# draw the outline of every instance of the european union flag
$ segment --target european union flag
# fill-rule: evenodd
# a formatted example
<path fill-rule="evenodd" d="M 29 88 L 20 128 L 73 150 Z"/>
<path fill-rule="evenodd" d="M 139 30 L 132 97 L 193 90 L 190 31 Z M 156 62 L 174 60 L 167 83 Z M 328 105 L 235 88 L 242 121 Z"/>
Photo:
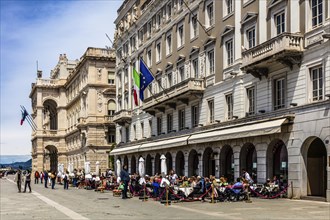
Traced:
<path fill-rule="evenodd" d="M 143 101 L 144 99 L 144 91 L 147 87 L 154 79 L 154 78 L 151 72 L 148 67 L 147 67 L 141 57 L 140 62 L 140 74 L 141 72 L 140 79 L 140 100 Z"/>

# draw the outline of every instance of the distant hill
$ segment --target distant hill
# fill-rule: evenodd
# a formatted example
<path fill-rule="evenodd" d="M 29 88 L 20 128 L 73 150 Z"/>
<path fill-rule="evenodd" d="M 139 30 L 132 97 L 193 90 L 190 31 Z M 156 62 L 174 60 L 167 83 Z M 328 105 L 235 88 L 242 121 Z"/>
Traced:
<path fill-rule="evenodd" d="M 0 164 L 10 164 L 16 162 L 25 162 L 32 158 L 31 155 L 0 155 Z"/>
<path fill-rule="evenodd" d="M 32 159 L 29 160 L 25 162 L 16 162 L 8 164 L 0 164 L 0 166 L 4 168 L 7 167 L 11 167 L 15 169 L 21 168 L 22 169 L 31 169 L 32 167 Z"/>

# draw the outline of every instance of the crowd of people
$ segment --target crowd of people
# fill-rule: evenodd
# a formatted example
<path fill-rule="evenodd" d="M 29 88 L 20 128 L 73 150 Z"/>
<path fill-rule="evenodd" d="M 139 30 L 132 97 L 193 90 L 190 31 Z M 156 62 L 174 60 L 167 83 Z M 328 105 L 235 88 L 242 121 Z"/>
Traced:
<path fill-rule="evenodd" d="M 171 190 L 171 194 L 184 199 L 197 197 L 203 202 L 206 196 L 210 196 L 224 200 L 233 195 L 238 201 L 239 195 L 245 195 L 250 186 L 255 186 L 255 181 L 247 171 L 243 169 L 241 177 L 237 178 L 235 182 L 229 181 L 223 176 L 218 179 L 212 175 L 208 177 L 194 176 L 189 177 L 185 176 L 178 176 L 173 169 L 167 174 L 157 174 L 153 176 L 146 175 L 142 176 L 136 173 L 130 175 L 125 164 L 123 168 L 118 176 L 110 169 L 100 175 L 85 173 L 83 169 L 74 169 L 72 173 L 67 172 L 43 171 L 41 172 L 35 171 L 34 176 L 34 184 L 44 184 L 45 188 L 51 187 L 53 190 L 56 183 L 62 185 L 64 190 L 68 189 L 70 184 L 71 187 L 98 190 L 116 190 L 121 192 L 121 198 L 126 199 L 132 197 L 132 195 L 141 195 L 141 192 L 146 193 L 151 197 L 158 198 L 162 196 L 165 190 Z M 28 187 L 31 193 L 31 172 L 19 170 L 15 176 L 15 181 L 17 182 L 18 192 L 21 192 L 21 183 L 24 183 L 24 193 Z M 270 187 L 277 186 L 277 190 L 283 190 L 285 186 L 282 178 L 275 176 L 270 180 L 263 184 L 264 187 Z M 256 193 L 262 193 L 262 190 L 259 190 L 255 187 Z"/>

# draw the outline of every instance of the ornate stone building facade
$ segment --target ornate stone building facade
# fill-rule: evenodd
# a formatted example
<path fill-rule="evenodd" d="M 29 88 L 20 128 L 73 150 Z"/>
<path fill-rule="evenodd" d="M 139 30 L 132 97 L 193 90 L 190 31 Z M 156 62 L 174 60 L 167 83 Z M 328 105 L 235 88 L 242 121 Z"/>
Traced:
<path fill-rule="evenodd" d="M 32 89 L 30 95 L 33 111 L 32 115 L 37 126 L 37 130 L 32 133 L 32 164 L 33 170 L 51 170 L 58 171 L 58 167 L 63 164 L 63 168 L 85 168 L 85 163 L 89 163 L 91 172 L 95 172 L 96 164 L 104 172 L 109 166 L 109 152 L 111 147 L 115 142 L 115 125 L 113 121 L 113 115 L 116 109 L 115 98 L 115 55 L 113 50 L 97 48 L 88 48 L 80 60 L 68 60 L 65 54 L 61 54 L 57 65 L 51 72 L 49 80 L 42 78 L 42 74 L 39 70 L 37 82 L 32 84 Z"/>
<path fill-rule="evenodd" d="M 330 202 L 330 100 L 330 3 L 324 0 L 307 0 L 301 1 L 269 0 L 265 1 L 247 0 L 182 0 L 126 0 L 118 10 L 118 16 L 115 22 L 117 28 L 115 36 L 116 60 L 116 86 L 117 112 L 115 116 L 117 140 L 118 146 L 110 153 L 129 167 L 130 172 L 137 172 L 139 157 L 145 158 L 146 174 L 153 175 L 160 172 L 160 158 L 162 154 L 167 157 L 167 169 L 173 169 L 180 175 L 226 176 L 232 179 L 241 175 L 241 170 L 246 168 L 256 181 L 262 183 L 275 175 L 283 177 L 293 187 L 288 192 L 290 197 L 318 196 Z M 136 107 L 132 100 L 132 69 L 139 69 L 138 62 L 142 57 L 156 78 L 145 92 L 145 100 Z"/>

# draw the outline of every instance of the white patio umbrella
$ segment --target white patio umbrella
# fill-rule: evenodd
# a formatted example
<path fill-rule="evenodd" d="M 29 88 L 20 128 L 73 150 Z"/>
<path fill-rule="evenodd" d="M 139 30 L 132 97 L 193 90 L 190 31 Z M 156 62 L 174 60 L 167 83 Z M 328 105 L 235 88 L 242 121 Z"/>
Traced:
<path fill-rule="evenodd" d="M 139 181 L 139 183 L 142 184 L 140 185 L 145 184 L 145 180 L 144 178 L 145 174 L 145 170 L 144 159 L 141 157 L 140 156 L 138 168 L 140 177 L 141 177 Z"/>
<path fill-rule="evenodd" d="M 121 163 L 119 159 L 117 159 L 116 164 L 116 169 L 117 179 L 117 183 L 121 182 L 120 181 L 120 177 L 121 167 Z"/>
<path fill-rule="evenodd" d="M 99 164 L 100 164 L 98 160 L 96 163 L 96 173 L 95 171 L 96 176 L 99 176 L 100 175 L 99 170 Z"/>
<path fill-rule="evenodd" d="M 141 157 L 140 156 L 138 169 L 139 171 L 139 175 L 142 177 L 144 177 L 145 173 L 144 159 Z"/>
<path fill-rule="evenodd" d="M 85 162 L 85 174 L 89 174 L 90 172 L 90 162 Z"/>
<path fill-rule="evenodd" d="M 161 173 L 162 175 L 166 175 L 167 173 L 167 169 L 166 158 L 164 154 L 162 154 L 160 158 L 161 160 Z"/>

